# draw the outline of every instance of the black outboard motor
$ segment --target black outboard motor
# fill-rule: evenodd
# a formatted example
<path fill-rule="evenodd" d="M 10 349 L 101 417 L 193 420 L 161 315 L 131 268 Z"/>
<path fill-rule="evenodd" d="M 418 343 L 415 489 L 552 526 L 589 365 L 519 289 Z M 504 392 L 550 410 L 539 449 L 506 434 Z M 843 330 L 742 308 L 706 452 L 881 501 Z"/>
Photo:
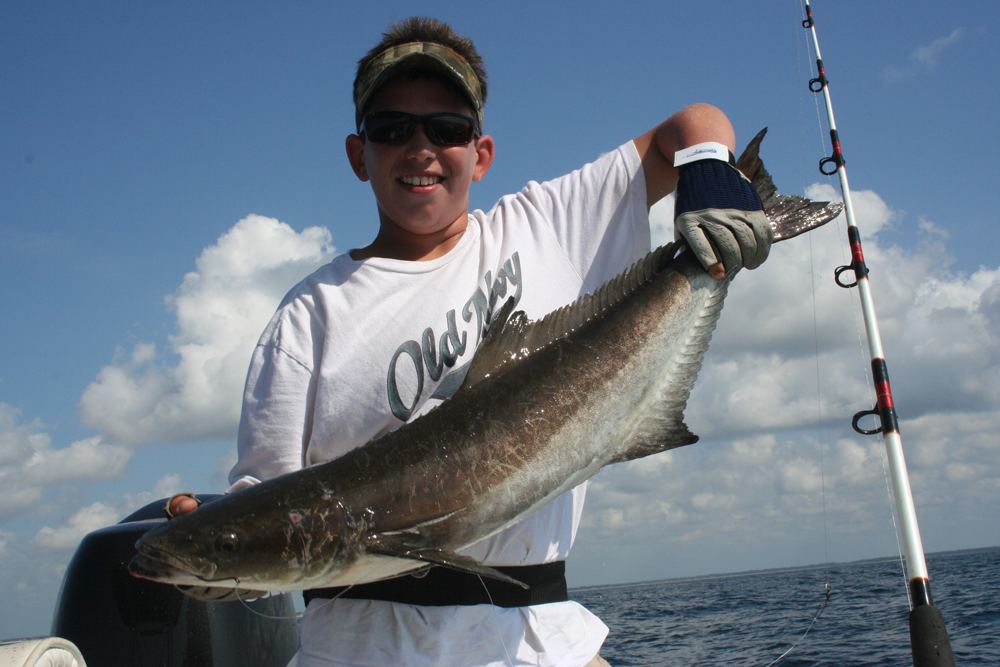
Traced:
<path fill-rule="evenodd" d="M 54 613 L 52 634 L 76 643 L 89 667 L 242 667 L 249 665 L 264 667 L 286 667 L 300 645 L 292 594 L 273 595 L 252 601 L 204 602 L 183 594 L 171 585 L 134 578 L 126 568 L 136 554 L 135 543 L 145 532 L 164 520 L 165 498 L 140 509 L 117 524 L 92 532 L 82 541 L 68 567 Z M 199 499 L 206 503 L 220 496 L 202 494 Z"/>

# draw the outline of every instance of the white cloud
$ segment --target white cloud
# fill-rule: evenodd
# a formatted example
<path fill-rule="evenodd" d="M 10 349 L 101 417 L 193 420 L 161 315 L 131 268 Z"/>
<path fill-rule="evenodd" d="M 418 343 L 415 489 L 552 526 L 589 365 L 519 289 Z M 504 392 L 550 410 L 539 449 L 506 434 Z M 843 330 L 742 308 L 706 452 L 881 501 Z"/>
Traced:
<path fill-rule="evenodd" d="M 936 67 L 938 63 L 938 57 L 945 48 L 959 40 L 963 31 L 961 28 L 955 28 L 948 36 L 939 38 L 933 41 L 930 45 L 919 47 L 911 54 L 911 59 L 924 65 L 931 68 Z"/>
<path fill-rule="evenodd" d="M 26 459 L 38 447 L 47 447 L 50 441 L 46 435 L 40 432 L 43 427 L 39 420 L 35 420 L 29 424 L 17 424 L 20 410 L 5 403 L 0 403 L 0 467 L 18 463 Z"/>
<path fill-rule="evenodd" d="M 125 446 L 105 443 L 100 436 L 77 441 L 64 448 L 53 450 L 51 437 L 43 431 L 44 427 L 38 420 L 25 424 L 18 423 L 19 410 L 0 402 L 0 484 L 4 490 L 0 497 L 0 519 L 6 519 L 30 508 L 35 508 L 44 501 L 46 489 L 74 483 L 84 484 L 96 481 L 116 478 L 123 472 L 132 455 L 132 450 Z"/>
<path fill-rule="evenodd" d="M 855 190 L 851 192 L 851 197 L 856 223 L 863 239 L 872 237 L 897 220 L 901 214 L 890 208 L 879 195 L 870 190 Z M 832 185 L 824 183 L 816 183 L 806 188 L 804 196 L 817 201 L 830 201 L 841 202 L 842 198 L 839 192 Z M 845 213 L 838 220 L 842 222 L 847 218 Z"/>
<path fill-rule="evenodd" d="M 178 474 L 163 476 L 150 491 L 84 504 L 86 485 L 122 476 L 134 452 L 134 445 L 159 440 L 180 440 L 232 435 L 236 431 L 244 378 L 253 346 L 279 302 L 289 288 L 332 257 L 329 231 L 314 227 L 299 233 L 271 218 L 248 216 L 202 252 L 192 271 L 166 303 L 176 316 L 176 331 L 170 340 L 170 355 L 164 355 L 152 343 L 142 342 L 101 370 L 81 398 L 79 412 L 83 421 L 101 434 L 54 449 L 52 438 L 40 420 L 21 422 L 18 409 L 0 402 L 0 520 L 12 529 L 0 531 L 0 592 L 15 609 L 32 609 L 34 622 L 54 597 L 70 555 L 86 533 L 114 523 L 148 503 L 185 489 Z M 7 628 L 13 619 L 8 614 L 0 622 Z"/>
<path fill-rule="evenodd" d="M 233 436 L 238 423 L 243 384 L 251 354 L 258 337 L 287 290 L 333 256 L 329 233 L 325 228 L 311 227 L 299 233 L 273 218 L 251 215 L 240 221 L 196 259 L 196 271 L 187 274 L 180 288 L 166 300 L 176 317 L 176 333 L 170 338 L 171 350 L 179 359 L 173 366 L 148 343 L 136 345 L 128 359 L 104 367 L 83 394 L 78 409 L 83 422 L 120 442 L 131 444 Z"/>
<path fill-rule="evenodd" d="M 958 42 L 964 32 L 962 28 L 956 28 L 948 35 L 935 40 L 928 45 L 916 48 L 910 55 L 909 64 L 904 66 L 891 65 L 885 71 L 886 78 L 890 80 L 901 80 L 910 78 L 924 72 L 932 71 L 937 67 L 941 53 L 950 46 Z"/>
<path fill-rule="evenodd" d="M 673 232 L 674 206 L 675 196 L 671 194 L 652 206 L 649 212 L 649 218 L 651 230 L 651 248 L 656 248 L 674 241 Z"/>
<path fill-rule="evenodd" d="M 0 561 L 2 561 L 8 552 L 8 547 L 14 543 L 17 539 L 15 534 L 4 531 L 0 531 Z"/>
<path fill-rule="evenodd" d="M 121 474 L 132 455 L 132 451 L 124 446 L 105 444 L 100 436 L 74 442 L 68 447 L 56 450 L 46 447 L 38 447 L 24 466 L 23 471 L 28 480 L 36 484 L 44 486 L 71 481 L 91 481 L 103 479 L 112 479 Z"/>

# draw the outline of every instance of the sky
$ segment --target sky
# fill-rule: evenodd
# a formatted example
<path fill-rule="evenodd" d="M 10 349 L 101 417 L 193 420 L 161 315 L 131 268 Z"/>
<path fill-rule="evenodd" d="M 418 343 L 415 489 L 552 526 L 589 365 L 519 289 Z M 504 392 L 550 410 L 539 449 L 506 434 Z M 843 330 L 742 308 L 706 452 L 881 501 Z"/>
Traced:
<path fill-rule="evenodd" d="M 487 209 L 502 195 L 568 172 L 648 130 L 688 103 L 709 102 L 729 114 L 741 145 L 767 125 L 761 154 L 781 192 L 838 200 L 840 184 L 817 172 L 818 161 L 831 153 L 822 99 L 806 89 L 815 67 L 796 1 L 635 3 L 575 2 L 310 2 L 32 3 L 3 0 L 0 11 L 0 489 L 0 637 L 47 635 L 61 577 L 81 537 L 173 492 L 220 493 L 233 462 L 243 382 L 253 345 L 286 290 L 337 254 L 370 243 L 378 226 L 373 196 L 349 169 L 342 142 L 354 130 L 350 93 L 355 63 L 390 22 L 418 14 L 441 18 L 475 40 L 490 73 L 485 129 L 497 142 L 497 161 L 471 194 L 472 207 Z M 1000 152 L 999 16 L 989 1 L 832 3 L 816 0 L 813 7 L 871 279 L 924 545 L 928 552 L 1000 544 L 1000 268 L 995 156 Z M 856 293 L 833 285 L 832 271 L 849 260 L 844 220 L 774 248 L 767 264 L 736 279 L 686 413 L 698 444 L 607 469 L 594 479 L 568 575 L 571 587 L 890 556 L 898 552 L 878 437 L 854 434 L 850 416 L 874 405 Z M 672 239 L 669 201 L 651 211 L 655 243 Z M 886 604 L 907 605 L 901 579 Z"/>

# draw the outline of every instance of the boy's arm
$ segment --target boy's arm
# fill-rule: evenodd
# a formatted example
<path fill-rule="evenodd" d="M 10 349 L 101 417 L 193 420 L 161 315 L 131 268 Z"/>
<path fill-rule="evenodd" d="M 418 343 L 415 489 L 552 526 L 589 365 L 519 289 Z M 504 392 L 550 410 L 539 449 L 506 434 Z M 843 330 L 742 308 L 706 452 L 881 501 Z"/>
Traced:
<path fill-rule="evenodd" d="M 742 267 L 752 269 L 760 265 L 767 257 L 772 239 L 772 231 L 757 194 L 747 180 L 726 162 L 715 159 L 687 160 L 681 169 L 674 166 L 675 152 L 709 142 L 725 146 L 731 155 L 735 149 L 735 131 L 723 112 L 709 104 L 695 104 L 683 109 L 634 141 L 642 162 L 646 183 L 647 205 L 651 206 L 676 189 L 675 236 L 683 236 L 698 259 L 714 278 L 721 279 L 729 272 Z"/>
<path fill-rule="evenodd" d="M 694 104 L 675 113 L 658 126 L 633 140 L 642 161 L 646 184 L 647 203 L 649 207 L 675 190 L 680 170 L 673 166 L 675 152 L 699 143 L 713 141 L 726 145 L 731 152 L 735 152 L 735 132 L 727 116 L 716 107 L 706 104 Z"/>
<path fill-rule="evenodd" d="M 277 332 L 271 332 L 273 337 L 255 348 L 247 378 L 237 442 L 238 461 L 229 474 L 230 487 L 228 493 L 302 468 L 314 410 L 316 379 L 312 370 L 278 346 L 278 339 L 283 338 L 286 343 L 297 334 L 286 326 Z"/>

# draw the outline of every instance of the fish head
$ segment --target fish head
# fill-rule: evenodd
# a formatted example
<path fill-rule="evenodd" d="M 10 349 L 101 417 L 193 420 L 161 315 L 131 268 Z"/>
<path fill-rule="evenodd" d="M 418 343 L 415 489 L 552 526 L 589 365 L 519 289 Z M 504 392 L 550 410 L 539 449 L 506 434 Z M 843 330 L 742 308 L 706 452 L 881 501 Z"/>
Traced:
<path fill-rule="evenodd" d="M 265 494 L 253 494 L 250 488 L 204 505 L 192 513 L 166 521 L 143 535 L 136 544 L 137 555 L 129 565 L 129 571 L 135 576 L 165 583 L 201 586 L 237 586 L 241 588 L 277 591 L 301 590 L 325 581 L 343 567 L 347 558 L 346 537 L 349 532 L 343 508 L 336 500 L 321 509 L 292 509 Z"/>

